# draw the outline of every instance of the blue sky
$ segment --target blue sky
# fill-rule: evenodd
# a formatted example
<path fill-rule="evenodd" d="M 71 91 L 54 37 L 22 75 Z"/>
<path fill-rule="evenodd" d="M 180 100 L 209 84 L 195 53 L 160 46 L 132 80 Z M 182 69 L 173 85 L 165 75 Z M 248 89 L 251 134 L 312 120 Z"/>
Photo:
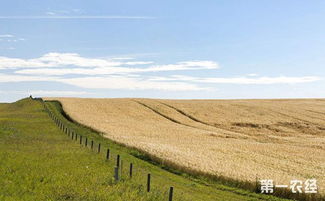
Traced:
<path fill-rule="evenodd" d="M 325 85 L 325 1 L 279 0 L 266 1 L 256 0 L 214 0 L 196 1 L 188 0 L 140 1 L 128 0 L 114 1 L 96 0 L 92 1 L 62 0 L 25 1 L 21 0 L 2 1 L 0 9 L 0 102 L 11 102 L 32 94 L 36 96 L 112 97 L 184 98 L 221 98 L 225 99 L 240 98 L 315 98 L 324 97 Z"/>

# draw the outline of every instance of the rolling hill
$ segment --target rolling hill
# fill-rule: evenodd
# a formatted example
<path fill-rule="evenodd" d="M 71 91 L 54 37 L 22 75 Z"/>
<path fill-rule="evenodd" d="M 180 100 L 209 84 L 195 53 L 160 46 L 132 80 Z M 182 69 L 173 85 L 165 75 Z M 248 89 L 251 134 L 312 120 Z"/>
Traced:
<path fill-rule="evenodd" d="M 272 179 L 278 184 L 289 184 L 290 180 L 297 179 L 305 180 L 311 178 L 317 178 L 319 189 L 324 194 L 325 182 L 325 99 L 277 100 L 172 100 L 150 99 L 92 99 L 70 98 L 50 98 L 46 100 L 58 100 L 63 106 L 64 111 L 74 120 L 103 133 L 105 137 L 112 140 L 143 151 L 162 164 L 194 174 L 205 175 L 235 182 L 246 181 L 253 183 L 258 179 Z"/>

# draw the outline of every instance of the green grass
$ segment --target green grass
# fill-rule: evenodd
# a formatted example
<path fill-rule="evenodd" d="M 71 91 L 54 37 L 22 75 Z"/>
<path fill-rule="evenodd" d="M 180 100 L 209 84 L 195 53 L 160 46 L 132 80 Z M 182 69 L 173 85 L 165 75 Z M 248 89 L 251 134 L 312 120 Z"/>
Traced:
<path fill-rule="evenodd" d="M 79 144 L 79 141 L 72 140 L 58 128 L 45 111 L 41 102 L 29 99 L 24 99 L 11 104 L 0 104 L 0 200 L 8 201 L 27 200 L 35 201 L 52 200 L 74 200 L 78 201 L 87 200 L 105 200 L 120 201 L 137 200 L 168 200 L 168 191 L 170 186 L 174 186 L 174 200 L 202 200 L 206 201 L 225 200 L 284 200 L 279 198 L 255 193 L 209 181 L 202 178 L 195 178 L 185 174 L 171 172 L 140 158 L 146 156 L 135 150 L 122 146 L 102 137 L 92 130 L 69 121 L 63 114 L 60 104 L 56 102 L 46 102 L 47 106 L 60 120 L 77 133 L 88 138 L 88 146 L 92 139 L 95 143 L 94 150 Z M 121 155 L 123 167 L 122 172 L 122 180 L 116 184 L 113 178 L 113 171 L 116 163 L 115 159 L 117 154 Z M 152 185 L 150 194 L 146 192 L 146 176 L 149 172 L 152 176 Z M 129 162 L 134 163 L 134 176 L 130 179 L 128 175 Z M 111 153 L 110 161 L 105 161 L 106 151 L 109 146 Z M 97 154 L 97 143 L 101 143 L 101 153 Z"/>

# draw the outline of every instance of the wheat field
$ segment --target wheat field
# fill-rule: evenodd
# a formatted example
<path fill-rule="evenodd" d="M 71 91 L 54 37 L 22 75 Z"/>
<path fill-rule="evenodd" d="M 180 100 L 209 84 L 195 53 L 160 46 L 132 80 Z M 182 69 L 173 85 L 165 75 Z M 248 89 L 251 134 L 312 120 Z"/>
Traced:
<path fill-rule="evenodd" d="M 254 182 L 256 178 L 263 179 L 273 179 L 276 184 L 290 184 L 290 180 L 295 179 L 305 180 L 311 178 L 317 178 L 319 190 L 324 195 L 325 181 L 325 99 L 269 100 L 173 100 L 151 99 L 93 99 L 71 98 L 46 98 L 46 100 L 56 100 L 60 101 L 66 113 L 76 121 L 104 133 L 106 137 L 123 144 L 140 149 L 156 157 L 189 170 L 203 172 L 213 175 L 220 175 L 238 180 L 242 180 Z"/>

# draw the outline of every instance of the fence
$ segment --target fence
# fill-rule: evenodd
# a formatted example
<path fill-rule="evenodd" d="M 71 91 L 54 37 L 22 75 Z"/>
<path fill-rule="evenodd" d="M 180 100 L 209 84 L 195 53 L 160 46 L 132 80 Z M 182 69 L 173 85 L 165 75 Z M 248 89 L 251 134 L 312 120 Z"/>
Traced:
<path fill-rule="evenodd" d="M 49 116 L 59 128 L 61 131 L 67 135 L 67 137 L 74 141 L 78 142 L 78 137 L 79 139 L 79 144 L 81 145 L 85 145 L 82 147 L 88 147 L 88 138 L 77 133 L 70 128 L 59 119 L 54 113 L 50 111 L 44 102 L 43 99 L 39 98 L 35 99 L 34 97 L 34 100 L 40 101 L 42 104 L 45 110 L 48 114 Z M 114 178 L 115 182 L 119 182 L 121 180 L 122 176 L 122 162 L 121 157 L 118 153 L 116 156 L 116 165 L 114 168 Z M 149 192 L 151 191 L 151 173 L 147 174 L 146 185 L 146 191 Z M 129 163 L 128 174 L 128 178 L 131 179 L 133 178 L 134 165 L 133 163 Z M 174 187 L 171 186 L 169 189 L 168 201 L 173 201 Z M 111 151 L 108 147 L 107 150 L 105 159 L 110 161 L 111 157 Z M 98 143 L 97 151 L 98 155 L 101 151 L 101 145 L 102 144 Z M 92 151 L 94 148 L 94 144 L 95 144 L 93 140 L 91 140 L 91 143 L 90 147 Z"/>
<path fill-rule="evenodd" d="M 51 118 L 59 128 L 61 130 L 69 136 L 73 140 L 77 141 L 79 135 L 79 141 L 80 145 L 84 145 L 87 148 L 90 141 L 90 146 L 91 150 L 97 149 L 96 148 L 93 140 L 89 141 L 88 138 L 77 133 L 67 126 L 57 117 L 49 110 L 42 98 L 37 98 L 29 97 L 33 100 L 40 101 Z M 290 191 L 283 190 L 278 194 L 274 196 L 292 199 L 299 200 L 325 200 L 323 196 L 319 194 L 319 199 L 317 195 L 299 194 L 290 194 L 289 195 Z M 117 182 L 121 181 L 122 173 L 122 162 L 121 158 L 118 153 L 116 156 L 116 165 L 113 170 L 114 176 L 115 181 Z M 151 191 L 151 174 L 149 173 L 146 180 L 146 191 L 149 192 Z M 255 193 L 260 193 L 261 186 L 257 176 L 254 187 Z M 132 179 L 133 174 L 134 170 L 134 164 L 130 162 L 129 167 L 128 178 Z M 174 187 L 169 187 L 168 192 L 169 193 L 168 200 L 171 201 L 173 200 L 174 191 Z M 112 157 L 111 151 L 108 147 L 106 154 L 106 160 L 110 160 Z M 99 154 L 101 151 L 101 144 L 98 144 L 97 151 Z M 253 190 L 248 188 L 247 190 L 251 191 Z M 225 181 L 229 183 L 226 179 Z"/>

